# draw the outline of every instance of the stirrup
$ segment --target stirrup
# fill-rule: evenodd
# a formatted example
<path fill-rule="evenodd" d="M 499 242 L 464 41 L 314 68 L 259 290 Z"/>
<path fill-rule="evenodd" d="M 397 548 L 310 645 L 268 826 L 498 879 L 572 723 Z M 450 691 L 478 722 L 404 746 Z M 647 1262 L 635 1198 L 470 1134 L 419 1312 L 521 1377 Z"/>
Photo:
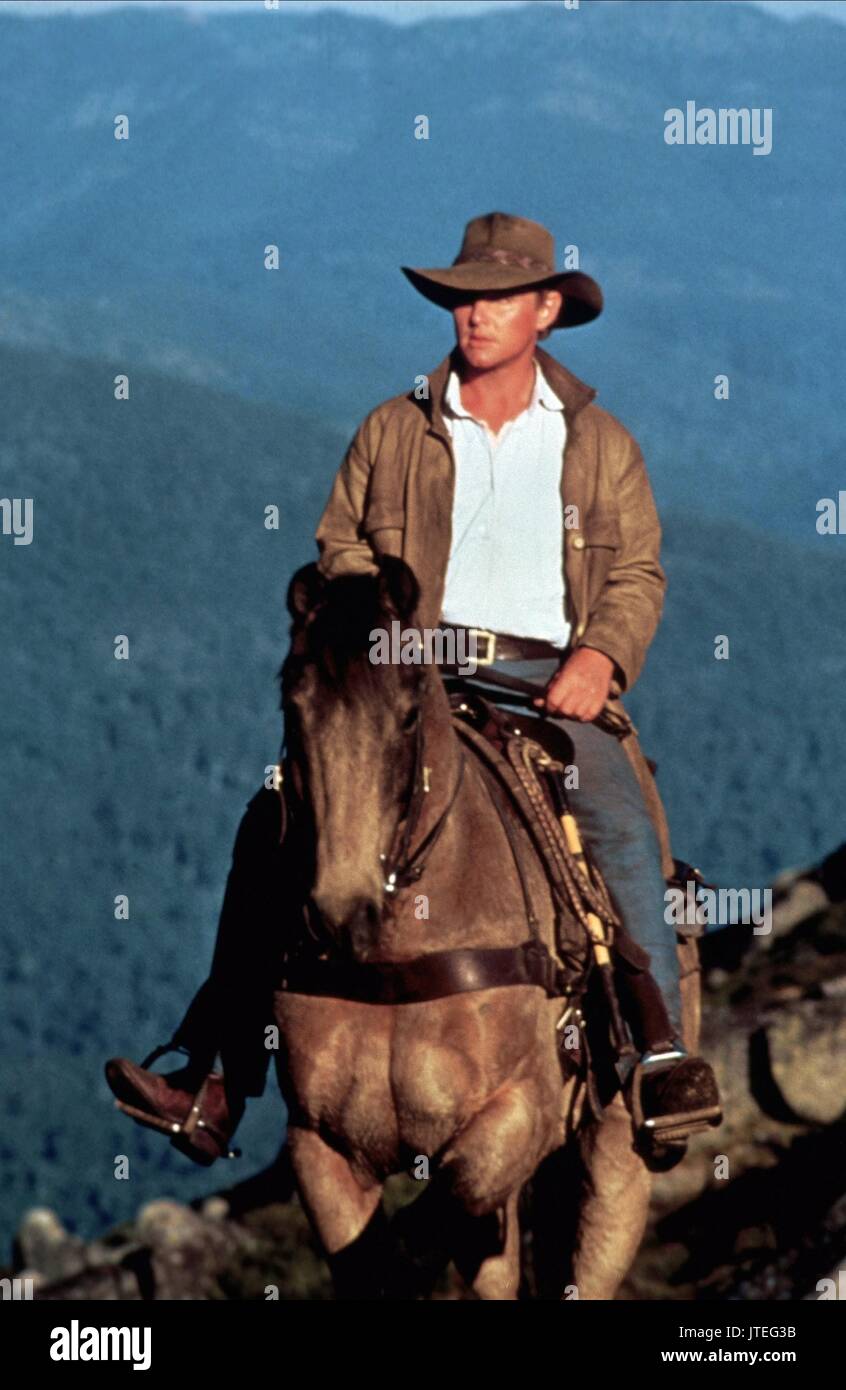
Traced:
<path fill-rule="evenodd" d="M 650 1159 L 660 1172 L 673 1167 L 686 1156 L 688 1141 L 693 1135 L 720 1124 L 723 1117 L 721 1104 L 717 1104 L 679 1112 L 663 1114 L 648 1118 L 644 1116 L 642 1093 L 644 1076 L 651 1077 L 677 1064 L 675 1059 L 663 1067 L 645 1067 L 642 1061 L 638 1061 L 631 1073 L 629 1096 L 636 1146 L 644 1157 Z"/>
<path fill-rule="evenodd" d="M 197 1149 L 191 1137 L 197 1129 L 205 1130 L 221 1150 L 219 1156 L 231 1159 L 241 1157 L 242 1151 L 238 1148 L 230 1148 L 221 1131 L 208 1125 L 202 1118 L 202 1102 L 205 1097 L 205 1080 L 196 1095 L 190 1111 L 184 1123 L 169 1121 L 147 1110 L 143 1110 L 119 1099 L 115 1099 L 115 1107 L 142 1125 L 166 1134 L 171 1138 L 174 1146 L 198 1163 L 202 1161 L 197 1155 Z"/>
<path fill-rule="evenodd" d="M 110 1067 L 124 1059 L 111 1059 L 106 1065 L 107 1082 L 115 1095 L 116 1108 L 143 1126 L 167 1135 L 176 1149 L 202 1166 L 209 1166 L 217 1157 L 236 1158 L 241 1156 L 241 1150 L 230 1146 L 229 1137 L 223 1129 L 209 1123 L 203 1115 L 203 1108 L 210 1080 L 223 1081 L 222 1072 L 206 1073 L 193 1095 L 188 1113 L 183 1120 L 177 1118 L 179 1111 L 169 1117 L 138 1105 L 120 1095 L 116 1089 L 114 1076 L 110 1075 Z M 146 1072 L 153 1063 L 168 1052 L 178 1051 L 190 1056 L 182 1046 L 171 1042 L 155 1048 L 137 1067 Z M 121 1068 L 117 1068 L 117 1075 L 122 1077 L 131 1091 L 137 1087 Z M 183 1094 L 191 1095 L 191 1088 L 184 1088 Z"/>

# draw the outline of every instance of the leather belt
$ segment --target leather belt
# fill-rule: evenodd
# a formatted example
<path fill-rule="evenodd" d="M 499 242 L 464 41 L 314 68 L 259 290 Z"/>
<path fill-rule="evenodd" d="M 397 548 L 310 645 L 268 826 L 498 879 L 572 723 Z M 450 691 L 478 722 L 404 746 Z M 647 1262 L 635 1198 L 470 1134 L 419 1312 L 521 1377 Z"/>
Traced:
<path fill-rule="evenodd" d="M 492 665 L 495 661 L 522 661 L 553 658 L 561 662 L 564 658 L 566 650 L 542 639 L 526 638 L 475 627 L 458 625 L 443 621 L 437 625 L 440 630 L 464 635 L 464 650 L 470 658 L 475 647 L 476 655 L 474 659 L 478 666 Z"/>

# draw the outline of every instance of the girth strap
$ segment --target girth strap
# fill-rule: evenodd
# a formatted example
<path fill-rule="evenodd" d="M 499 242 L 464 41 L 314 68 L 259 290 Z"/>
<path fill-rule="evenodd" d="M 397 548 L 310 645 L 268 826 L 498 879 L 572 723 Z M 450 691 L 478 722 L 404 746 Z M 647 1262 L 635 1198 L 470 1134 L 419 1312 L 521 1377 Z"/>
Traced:
<path fill-rule="evenodd" d="M 552 998 L 568 994 L 566 974 L 541 942 L 525 941 L 519 946 L 500 948 L 471 948 L 434 952 L 403 962 L 383 962 L 363 963 L 334 959 L 289 960 L 281 987 L 288 992 L 329 997 L 372 1004 L 393 1005 L 425 1002 L 461 993 L 505 986 L 526 985 L 539 987 Z"/>

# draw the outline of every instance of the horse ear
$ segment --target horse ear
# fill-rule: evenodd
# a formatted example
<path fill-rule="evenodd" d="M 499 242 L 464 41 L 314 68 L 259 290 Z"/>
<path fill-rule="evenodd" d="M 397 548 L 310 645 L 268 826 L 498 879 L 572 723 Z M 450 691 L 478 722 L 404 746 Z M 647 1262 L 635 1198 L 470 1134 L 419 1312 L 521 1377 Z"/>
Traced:
<path fill-rule="evenodd" d="M 300 619 L 313 610 L 322 594 L 327 582 L 315 561 L 300 568 L 291 579 L 287 594 L 287 608 L 293 619 Z"/>
<path fill-rule="evenodd" d="M 399 618 L 404 621 L 412 617 L 417 607 L 420 596 L 419 584 L 411 568 L 399 557 L 384 555 L 379 559 L 379 593 L 383 601 L 387 599 Z"/>

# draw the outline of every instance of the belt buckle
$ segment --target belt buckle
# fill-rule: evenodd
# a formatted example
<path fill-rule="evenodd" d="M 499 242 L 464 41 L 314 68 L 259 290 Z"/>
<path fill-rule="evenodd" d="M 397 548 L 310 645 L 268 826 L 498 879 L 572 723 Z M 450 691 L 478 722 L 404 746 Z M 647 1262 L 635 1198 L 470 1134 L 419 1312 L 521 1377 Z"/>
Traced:
<path fill-rule="evenodd" d="M 471 658 L 478 665 L 483 666 L 492 665 L 496 659 L 496 633 L 489 630 L 470 626 L 467 630 L 477 642 L 480 637 L 484 638 L 487 644 L 485 657 L 475 654 Z"/>

